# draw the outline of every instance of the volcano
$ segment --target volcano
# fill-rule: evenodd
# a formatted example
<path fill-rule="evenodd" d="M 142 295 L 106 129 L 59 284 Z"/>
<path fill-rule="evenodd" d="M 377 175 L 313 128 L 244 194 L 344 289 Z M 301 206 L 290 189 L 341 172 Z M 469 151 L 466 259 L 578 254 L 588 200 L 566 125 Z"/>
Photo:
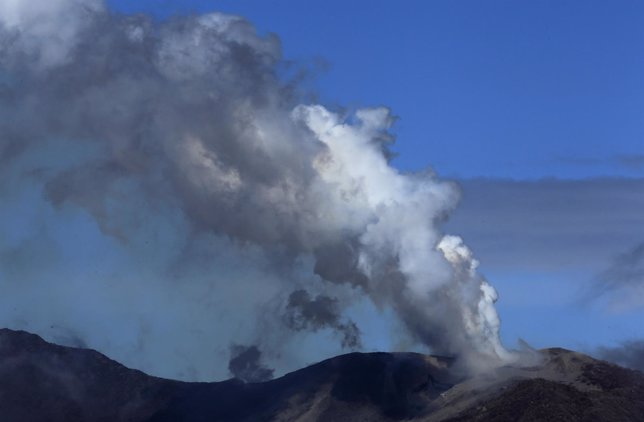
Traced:
<path fill-rule="evenodd" d="M 607 363 L 577 352 L 556 348 L 540 350 L 540 363 L 530 366 L 507 366 L 475 376 L 458 375 L 454 359 L 413 353 L 353 353 L 332 358 L 267 382 L 247 383 L 236 379 L 210 383 L 189 383 L 157 378 L 126 367 L 93 350 L 54 345 L 33 334 L 4 329 L 0 331 L 0 412 L 3 421 L 300 421 L 497 421 L 644 421 L 644 374 Z"/>

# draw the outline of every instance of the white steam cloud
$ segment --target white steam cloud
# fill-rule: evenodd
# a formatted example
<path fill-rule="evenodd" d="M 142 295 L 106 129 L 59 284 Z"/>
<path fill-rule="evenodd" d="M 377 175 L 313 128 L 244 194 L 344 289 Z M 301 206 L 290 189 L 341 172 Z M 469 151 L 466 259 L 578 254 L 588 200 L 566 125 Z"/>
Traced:
<path fill-rule="evenodd" d="M 0 87 L 0 201 L 5 205 L 0 226 L 0 323 L 31 329 L 51 338 L 73 338 L 151 373 L 187 379 L 224 378 L 228 366 L 220 360 L 235 350 L 251 350 L 280 372 L 321 356 L 304 351 L 316 336 L 336 339 L 338 350 L 367 346 L 349 312 L 354 302 L 368 301 L 399 319 L 408 337 L 434 353 L 457 354 L 471 367 L 511 359 L 499 341 L 499 321 L 494 305 L 497 293 L 476 271 L 477 263 L 459 237 L 444 236 L 439 226 L 458 201 L 458 189 L 429 172 L 405 175 L 388 164 L 391 116 L 387 108 L 363 109 L 344 117 L 319 105 L 299 105 L 299 87 L 279 77 L 280 45 L 276 36 L 262 37 L 242 18 L 214 13 L 158 23 L 145 16 L 124 16 L 111 13 L 100 2 L 81 0 L 31 1 L 0 0 L 0 45 L 2 49 Z"/>

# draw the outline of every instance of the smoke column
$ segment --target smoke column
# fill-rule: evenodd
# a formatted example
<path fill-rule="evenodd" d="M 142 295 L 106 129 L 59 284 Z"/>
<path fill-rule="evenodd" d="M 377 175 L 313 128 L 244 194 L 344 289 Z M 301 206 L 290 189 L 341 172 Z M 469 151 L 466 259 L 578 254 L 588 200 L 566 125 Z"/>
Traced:
<path fill-rule="evenodd" d="M 129 16 L 112 13 L 98 0 L 0 0 L 0 324 L 38 332 L 50 339 L 86 344 L 128 364 L 165 377 L 205 380 L 227 377 L 227 368 L 247 368 L 246 358 L 261 359 L 281 373 L 323 356 L 305 352 L 317 339 L 332 339 L 337 346 L 330 353 L 370 347 L 360 337 L 361 329 L 348 312 L 356 302 L 368 301 L 376 311 L 389 312 L 402 324 L 406 338 L 433 353 L 456 354 L 473 369 L 512 358 L 500 344 L 495 290 L 476 271 L 477 263 L 460 238 L 443 234 L 439 227 L 458 202 L 458 188 L 430 173 L 404 174 L 388 164 L 392 116 L 386 108 L 361 109 L 347 116 L 318 105 L 300 104 L 303 94 L 297 84 L 280 76 L 283 65 L 277 36 L 259 36 L 245 19 L 216 13 L 157 21 L 143 15 Z M 262 375 L 274 373 L 262 366 Z"/>

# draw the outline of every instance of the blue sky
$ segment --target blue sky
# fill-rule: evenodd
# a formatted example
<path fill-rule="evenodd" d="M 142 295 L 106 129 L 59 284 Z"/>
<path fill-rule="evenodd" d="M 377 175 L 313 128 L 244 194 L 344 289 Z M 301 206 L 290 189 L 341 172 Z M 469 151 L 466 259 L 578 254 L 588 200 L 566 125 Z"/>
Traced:
<path fill-rule="evenodd" d="M 318 69 L 313 84 L 323 103 L 345 106 L 387 105 L 400 117 L 395 130 L 399 136 L 397 167 L 413 170 L 430 166 L 446 177 L 500 177 L 530 179 L 545 177 L 578 178 L 604 176 L 643 176 L 644 112 L 644 4 L 637 1 L 464 1 L 353 1 L 297 2 L 287 1 L 109 0 L 115 9 L 128 12 L 150 12 L 163 19 L 174 14 L 217 10 L 246 16 L 262 33 L 273 32 L 281 37 L 285 58 Z"/>

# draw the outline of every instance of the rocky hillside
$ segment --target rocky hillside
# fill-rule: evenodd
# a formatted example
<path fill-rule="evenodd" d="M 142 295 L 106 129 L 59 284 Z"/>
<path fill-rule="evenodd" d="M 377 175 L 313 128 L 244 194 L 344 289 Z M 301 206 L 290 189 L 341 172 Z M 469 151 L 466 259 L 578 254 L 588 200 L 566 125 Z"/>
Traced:
<path fill-rule="evenodd" d="M 528 367 L 505 367 L 484 375 L 465 378 L 458 376 L 451 359 L 408 353 L 354 353 L 330 359 L 268 382 L 252 384 L 235 380 L 213 383 L 186 383 L 151 377 L 139 371 L 129 369 L 94 351 L 52 345 L 31 333 L 0 329 L 0 413 L 2 421 L 347 421 L 571 421 L 644 421 L 644 374 L 615 366 L 578 353 L 561 349 L 544 349 L 542 363 Z"/>

